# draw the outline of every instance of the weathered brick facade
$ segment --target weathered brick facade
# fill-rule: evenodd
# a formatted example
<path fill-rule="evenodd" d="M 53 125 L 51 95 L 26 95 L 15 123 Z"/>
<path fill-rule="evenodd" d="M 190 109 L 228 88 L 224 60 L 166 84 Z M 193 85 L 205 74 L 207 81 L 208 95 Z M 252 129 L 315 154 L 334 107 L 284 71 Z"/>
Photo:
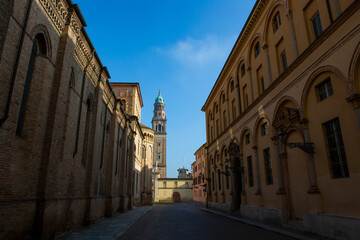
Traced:
<path fill-rule="evenodd" d="M 134 160 L 134 143 L 135 133 L 129 117 L 125 114 L 121 102 L 116 97 L 109 83 L 110 74 L 102 64 L 84 28 L 86 24 L 77 5 L 73 5 L 71 0 L 52 0 L 6 1 L 0 0 L 0 235 L 0 239 L 52 239 L 55 235 L 83 225 L 91 223 L 103 217 L 110 217 L 116 212 L 122 212 L 132 208 L 133 199 L 131 185 Z"/>

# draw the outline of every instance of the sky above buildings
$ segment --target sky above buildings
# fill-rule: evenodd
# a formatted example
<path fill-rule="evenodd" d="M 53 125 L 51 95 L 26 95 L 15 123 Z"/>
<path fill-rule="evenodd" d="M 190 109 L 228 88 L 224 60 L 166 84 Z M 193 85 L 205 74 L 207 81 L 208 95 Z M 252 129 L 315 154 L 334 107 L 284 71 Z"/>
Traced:
<path fill-rule="evenodd" d="M 191 171 L 191 163 L 195 161 L 194 153 L 206 140 L 205 114 L 201 110 L 254 4 L 255 0 L 139 0 L 135 1 L 117 0 L 108 0 L 104 2 L 92 0 L 72 0 L 78 4 L 87 24 L 86 30 L 104 66 L 107 66 L 111 76 L 110 82 L 139 82 L 144 104 L 142 111 L 141 123 L 151 127 L 153 112 L 153 105 L 160 89 L 165 102 L 165 107 L 167 119 L 167 177 L 177 177 L 177 169 L 184 166 Z"/>

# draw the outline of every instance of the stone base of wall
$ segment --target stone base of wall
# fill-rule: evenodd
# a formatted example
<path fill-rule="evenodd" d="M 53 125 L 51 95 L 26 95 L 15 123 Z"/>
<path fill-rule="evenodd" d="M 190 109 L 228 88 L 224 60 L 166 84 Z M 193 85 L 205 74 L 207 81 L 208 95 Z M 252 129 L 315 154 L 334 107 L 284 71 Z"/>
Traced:
<path fill-rule="evenodd" d="M 240 214 L 242 217 L 270 224 L 275 224 L 280 225 L 283 219 L 282 216 L 282 211 L 278 209 L 262 207 L 252 206 L 248 206 L 244 205 L 246 206 L 240 206 Z"/>
<path fill-rule="evenodd" d="M 350 217 L 338 215 L 324 214 L 305 214 L 303 217 L 303 222 L 305 231 L 332 238 L 339 239 L 345 239 L 352 240 L 359 239 L 360 223 L 360 218 Z"/>
<path fill-rule="evenodd" d="M 129 200 L 127 196 L 120 196 L 119 207 L 119 212 L 124 212 L 128 210 L 128 200 Z"/>
<path fill-rule="evenodd" d="M 221 203 L 213 202 L 209 202 L 208 205 L 209 208 L 219 210 L 225 212 L 230 213 L 231 209 L 231 205 L 227 203 Z"/>
<path fill-rule="evenodd" d="M 150 192 L 146 193 L 142 193 L 141 198 L 142 198 L 141 200 L 141 204 L 144 205 L 152 205 L 152 193 Z"/>

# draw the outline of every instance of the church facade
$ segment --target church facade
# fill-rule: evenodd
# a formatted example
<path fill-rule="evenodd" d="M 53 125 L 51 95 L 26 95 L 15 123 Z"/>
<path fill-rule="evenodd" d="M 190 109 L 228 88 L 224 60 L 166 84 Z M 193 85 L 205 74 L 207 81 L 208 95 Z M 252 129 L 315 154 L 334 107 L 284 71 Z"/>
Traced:
<path fill-rule="evenodd" d="M 0 239 L 52 239 L 59 234 L 133 208 L 139 201 L 148 202 L 146 194 L 151 194 L 151 174 L 143 169 L 152 170 L 152 151 L 153 131 L 140 125 L 141 95 L 135 96 L 132 105 L 135 110 L 129 113 L 127 104 L 119 98 L 121 91 L 114 90 L 109 81 L 111 75 L 101 61 L 85 29 L 86 23 L 78 6 L 70 0 L 47 0 L 11 1 L 0 0 L 0 168 Z M 137 94 L 137 86 L 130 94 Z"/>

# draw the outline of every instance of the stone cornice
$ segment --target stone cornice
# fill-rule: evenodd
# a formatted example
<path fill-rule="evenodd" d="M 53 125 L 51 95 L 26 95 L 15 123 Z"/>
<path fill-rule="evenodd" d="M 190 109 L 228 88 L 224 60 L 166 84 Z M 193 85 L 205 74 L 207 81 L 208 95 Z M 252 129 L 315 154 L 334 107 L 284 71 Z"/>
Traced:
<path fill-rule="evenodd" d="M 233 66 L 237 59 L 240 52 L 250 35 L 259 18 L 266 6 L 269 1 L 267 0 L 257 0 L 238 38 L 219 75 L 203 107 L 202 106 L 202 111 L 206 111 L 209 106 L 209 104 L 214 98 L 217 91 L 220 87 L 223 80 L 227 75 Z"/>

